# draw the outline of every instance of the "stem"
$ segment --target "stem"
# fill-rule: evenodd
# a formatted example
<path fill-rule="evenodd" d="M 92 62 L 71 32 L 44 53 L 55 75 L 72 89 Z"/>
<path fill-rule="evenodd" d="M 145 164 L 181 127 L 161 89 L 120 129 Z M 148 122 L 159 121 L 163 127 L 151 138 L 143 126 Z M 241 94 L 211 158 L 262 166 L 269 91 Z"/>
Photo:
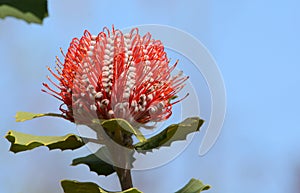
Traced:
<path fill-rule="evenodd" d="M 120 184 L 122 189 L 122 191 L 132 188 L 133 186 L 131 174 L 131 169 L 132 143 L 133 143 L 131 135 L 126 134 L 122 132 L 121 128 L 117 127 L 114 131 L 114 133 L 108 136 L 106 134 L 104 130 L 102 130 L 103 128 L 98 129 L 94 129 L 99 132 L 97 132 L 98 138 L 101 139 L 108 149 L 111 155 L 111 160 L 114 164 L 113 165 L 119 179 Z M 119 147 L 115 144 L 113 144 L 117 142 L 119 145 L 124 146 L 121 148 Z M 110 139 L 113 138 L 113 141 Z M 127 148 L 129 149 L 127 151 L 126 148 Z"/>
<path fill-rule="evenodd" d="M 126 169 L 115 167 L 117 168 L 115 168 L 121 185 L 122 191 L 126 190 L 133 187 L 131 174 L 131 170 L 130 169 Z"/>
<path fill-rule="evenodd" d="M 133 187 L 132 179 L 131 175 L 131 171 L 129 167 L 128 167 L 130 163 L 129 158 L 128 152 L 124 151 L 123 152 L 119 151 L 117 151 L 118 153 L 118 155 L 114 155 L 117 157 L 112 156 L 117 160 L 122 160 L 123 164 L 122 163 L 123 167 L 119 167 L 115 166 L 115 169 L 121 185 L 122 191 L 126 190 Z M 132 145 L 132 142 L 131 144 L 127 144 L 128 138 L 132 139 L 131 138 L 131 136 L 123 135 L 123 133 L 120 128 L 116 128 L 114 137 L 116 142 L 125 147 L 125 146 Z"/>
<path fill-rule="evenodd" d="M 131 174 L 131 170 L 130 169 L 126 169 L 117 167 L 115 167 L 116 172 L 120 182 L 122 190 L 126 190 L 133 187 Z M 117 128 L 115 132 L 115 137 L 116 141 L 121 142 L 122 145 L 125 145 L 126 138 L 130 136 L 124 136 L 121 131 L 120 128 Z M 128 156 L 125 151 L 124 154 L 118 155 L 120 156 L 124 156 L 120 158 L 122 159 L 120 160 L 124 160 L 125 164 L 124 163 L 125 168 L 127 168 L 128 162 Z"/>

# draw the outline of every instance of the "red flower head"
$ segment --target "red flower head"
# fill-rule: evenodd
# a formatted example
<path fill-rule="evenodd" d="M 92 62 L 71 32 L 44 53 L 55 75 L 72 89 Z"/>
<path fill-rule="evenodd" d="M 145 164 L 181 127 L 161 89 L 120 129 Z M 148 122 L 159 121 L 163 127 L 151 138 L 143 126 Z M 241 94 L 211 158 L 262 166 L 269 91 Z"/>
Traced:
<path fill-rule="evenodd" d="M 63 102 L 60 108 L 65 118 L 73 122 L 82 123 L 88 123 L 95 115 L 99 119 L 122 118 L 132 123 L 135 122 L 142 123 L 163 121 L 169 118 L 172 113 L 172 105 L 180 101 L 171 103 L 171 100 L 184 86 L 183 82 L 189 77 L 182 76 L 182 72 L 175 76 L 171 76 L 171 73 L 177 65 L 177 61 L 173 66 L 169 66 L 170 61 L 167 57 L 164 47 L 161 41 L 152 39 L 150 33 L 140 37 L 137 28 L 132 29 L 130 33 L 124 35 L 120 30 L 103 28 L 105 29 L 96 36 L 92 36 L 87 30 L 81 39 L 74 38 L 71 43 L 66 55 L 62 52 L 65 59 L 63 64 L 57 57 L 57 73 L 55 73 L 49 68 L 50 73 L 59 81 L 59 85 L 48 79 L 60 90 L 57 92 L 44 83 L 48 91 L 44 91 L 54 96 Z"/>

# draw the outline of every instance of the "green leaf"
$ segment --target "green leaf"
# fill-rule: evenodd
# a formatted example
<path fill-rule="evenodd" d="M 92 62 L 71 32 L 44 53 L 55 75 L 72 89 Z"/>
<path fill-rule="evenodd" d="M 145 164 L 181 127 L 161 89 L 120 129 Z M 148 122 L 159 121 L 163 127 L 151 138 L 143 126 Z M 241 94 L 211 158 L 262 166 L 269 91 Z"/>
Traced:
<path fill-rule="evenodd" d="M 64 150 L 69 149 L 73 150 L 81 147 L 86 144 L 82 141 L 84 140 L 78 136 L 74 134 L 70 134 L 63 136 L 37 136 L 23 133 L 15 131 L 9 131 L 5 137 L 11 144 L 10 151 L 17 153 L 23 151 L 30 150 L 40 146 L 47 146 L 50 150 L 55 149 L 59 149 Z"/>
<path fill-rule="evenodd" d="M 26 112 L 17 112 L 15 118 L 16 118 L 16 122 L 22 122 L 36 118 L 47 116 L 61 117 L 64 118 L 64 116 L 60 114 L 50 113 L 41 114 Z"/>
<path fill-rule="evenodd" d="M 107 192 L 100 188 L 97 184 L 90 182 L 80 182 L 67 180 L 63 180 L 64 181 L 61 181 L 62 188 L 63 186 L 64 193 L 107 193 Z"/>
<path fill-rule="evenodd" d="M 107 176 L 115 172 L 114 167 L 110 164 L 99 158 L 101 158 L 107 154 L 106 149 L 107 148 L 101 147 L 96 153 L 88 155 L 88 156 L 75 159 L 73 161 L 71 165 L 74 166 L 78 165 L 79 164 L 83 164 L 87 165 L 90 169 L 90 170 L 95 172 L 99 175 L 103 175 Z"/>
<path fill-rule="evenodd" d="M 193 178 L 193 179 L 190 180 L 183 188 L 176 192 L 174 193 L 200 193 L 202 191 L 210 189 L 210 186 L 209 185 L 205 185 L 199 180 Z"/>
<path fill-rule="evenodd" d="M 17 18 L 22 19 L 29 23 L 35 23 L 42 24 L 44 18 L 48 16 L 47 4 L 47 0 L 0 0 L 0 18 L 4 18 L 8 16 L 11 16 Z"/>
<path fill-rule="evenodd" d="M 127 190 L 120 192 L 109 192 L 101 188 L 96 184 L 91 182 L 81 182 L 68 180 L 67 180 L 60 181 L 64 191 L 64 193 L 143 193 L 135 188 L 131 188 Z"/>
<path fill-rule="evenodd" d="M 144 193 L 135 188 L 131 188 L 121 192 L 119 192 L 119 193 Z M 117 193 L 118 193 L 118 192 Z"/>
<path fill-rule="evenodd" d="M 107 129 L 109 131 L 113 131 L 117 128 L 121 128 L 124 131 L 135 135 L 140 142 L 145 142 L 146 140 L 142 133 L 141 134 L 140 130 L 133 127 L 127 121 L 123 119 L 117 118 L 113 119 L 106 120 L 101 123 L 103 127 Z"/>
<path fill-rule="evenodd" d="M 144 142 L 140 142 L 136 144 L 135 145 L 135 149 L 141 153 L 145 153 L 149 151 L 151 152 L 153 148 L 158 148 L 162 146 L 170 146 L 172 142 L 180 140 L 185 140 L 188 134 L 192 133 L 193 132 L 199 131 L 200 128 L 204 121 L 198 117 L 192 117 L 186 119 L 182 122 L 178 124 L 173 124 L 169 126 L 161 132 L 158 134 L 148 139 Z"/>

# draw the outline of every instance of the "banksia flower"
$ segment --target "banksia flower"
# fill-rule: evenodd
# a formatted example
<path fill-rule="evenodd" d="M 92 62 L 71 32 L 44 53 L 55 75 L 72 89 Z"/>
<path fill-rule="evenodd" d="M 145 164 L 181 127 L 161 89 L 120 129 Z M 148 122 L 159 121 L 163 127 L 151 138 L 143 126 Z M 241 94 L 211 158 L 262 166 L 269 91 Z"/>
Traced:
<path fill-rule="evenodd" d="M 184 82 L 188 77 L 182 75 L 182 72 L 172 77 L 171 72 L 175 69 L 177 62 L 173 65 L 169 66 L 170 61 L 167 57 L 164 47 L 161 41 L 152 39 L 151 34 L 148 33 L 143 36 L 139 35 L 137 28 L 132 29 L 130 33 L 124 34 L 119 30 L 106 28 L 95 37 L 86 31 L 81 39 L 74 38 L 71 43 L 66 55 L 61 51 L 65 62 L 61 62 L 57 57 L 57 62 L 56 73 L 49 68 L 49 70 L 58 82 L 58 84 L 53 81 L 48 77 L 49 81 L 59 90 L 57 91 L 44 83 L 46 89 L 42 91 L 49 93 L 63 102 L 60 108 L 65 118 L 73 122 L 82 123 L 89 123 L 93 118 L 101 119 L 122 118 L 131 123 L 137 122 L 142 124 L 150 122 L 158 122 L 168 119 L 172 113 L 172 106 L 180 100 L 173 102 L 170 99 L 174 98 L 179 91 L 184 87 Z"/>

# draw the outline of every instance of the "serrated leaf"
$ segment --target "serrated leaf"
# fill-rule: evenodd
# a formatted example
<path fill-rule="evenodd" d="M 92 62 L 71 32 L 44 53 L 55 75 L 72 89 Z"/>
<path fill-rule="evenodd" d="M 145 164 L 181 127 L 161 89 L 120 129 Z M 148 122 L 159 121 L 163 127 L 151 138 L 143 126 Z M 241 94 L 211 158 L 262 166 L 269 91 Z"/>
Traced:
<path fill-rule="evenodd" d="M 113 119 L 106 120 L 101 123 L 103 127 L 110 131 L 114 131 L 116 128 L 120 128 L 124 131 L 135 135 L 140 142 L 145 142 L 146 140 L 142 133 L 141 134 L 140 130 L 133 127 L 127 121 L 123 119 L 117 118 Z"/>
<path fill-rule="evenodd" d="M 205 185 L 199 180 L 192 178 L 194 179 L 192 179 L 181 189 L 174 193 L 200 193 L 202 191 L 210 189 L 210 186 L 209 185 Z"/>
<path fill-rule="evenodd" d="M 185 140 L 188 134 L 192 133 L 193 132 L 199 131 L 200 128 L 204 121 L 198 117 L 192 117 L 186 119 L 182 122 L 178 124 L 173 124 L 169 126 L 161 132 L 158 134 L 148 139 L 144 142 L 140 142 L 136 144 L 135 143 L 135 148 L 138 152 L 145 153 L 150 151 L 151 153 L 152 149 L 158 148 L 162 146 L 170 146 L 172 142 L 180 140 Z"/>
<path fill-rule="evenodd" d="M 67 180 L 60 181 L 64 191 L 64 193 L 143 193 L 135 188 L 131 188 L 127 190 L 120 192 L 109 192 L 101 188 L 96 184 L 91 182 L 81 182 L 68 180 Z"/>
<path fill-rule="evenodd" d="M 11 16 L 17 18 L 22 19 L 29 23 L 36 23 L 40 24 L 42 23 L 44 18 L 48 16 L 47 4 L 47 0 L 0 0 L 0 18 L 4 18 L 8 16 Z"/>
<path fill-rule="evenodd" d="M 84 143 L 82 138 L 74 134 L 70 134 L 63 136 L 37 136 L 23 133 L 15 131 L 9 131 L 5 137 L 11 144 L 10 151 L 17 153 L 23 151 L 30 150 L 40 146 L 47 146 L 50 150 L 55 149 L 67 150 L 68 149 L 73 150 L 81 147 L 86 144 Z"/>
<path fill-rule="evenodd" d="M 129 189 L 128 189 L 124 191 L 120 192 L 115 192 L 118 193 L 144 193 L 135 188 L 131 188 Z"/>
<path fill-rule="evenodd" d="M 115 172 L 114 167 L 110 164 L 102 160 L 103 156 L 107 156 L 105 154 L 107 153 L 103 146 L 95 153 L 84 157 L 74 159 L 71 165 L 74 166 L 78 165 L 79 164 L 83 164 L 87 165 L 90 169 L 90 170 L 95 172 L 99 175 L 103 175 L 107 176 Z"/>
<path fill-rule="evenodd" d="M 36 118 L 47 116 L 60 117 L 62 117 L 63 119 L 64 116 L 60 114 L 51 113 L 47 113 L 41 114 L 43 113 L 37 113 L 25 112 L 19 111 L 21 112 L 17 112 L 15 118 L 16 118 L 16 122 L 22 122 Z"/>
<path fill-rule="evenodd" d="M 107 192 L 100 188 L 97 184 L 90 182 L 80 182 L 67 180 L 63 180 L 62 182 L 61 180 L 61 185 L 64 191 L 64 193 L 107 193 Z"/>

